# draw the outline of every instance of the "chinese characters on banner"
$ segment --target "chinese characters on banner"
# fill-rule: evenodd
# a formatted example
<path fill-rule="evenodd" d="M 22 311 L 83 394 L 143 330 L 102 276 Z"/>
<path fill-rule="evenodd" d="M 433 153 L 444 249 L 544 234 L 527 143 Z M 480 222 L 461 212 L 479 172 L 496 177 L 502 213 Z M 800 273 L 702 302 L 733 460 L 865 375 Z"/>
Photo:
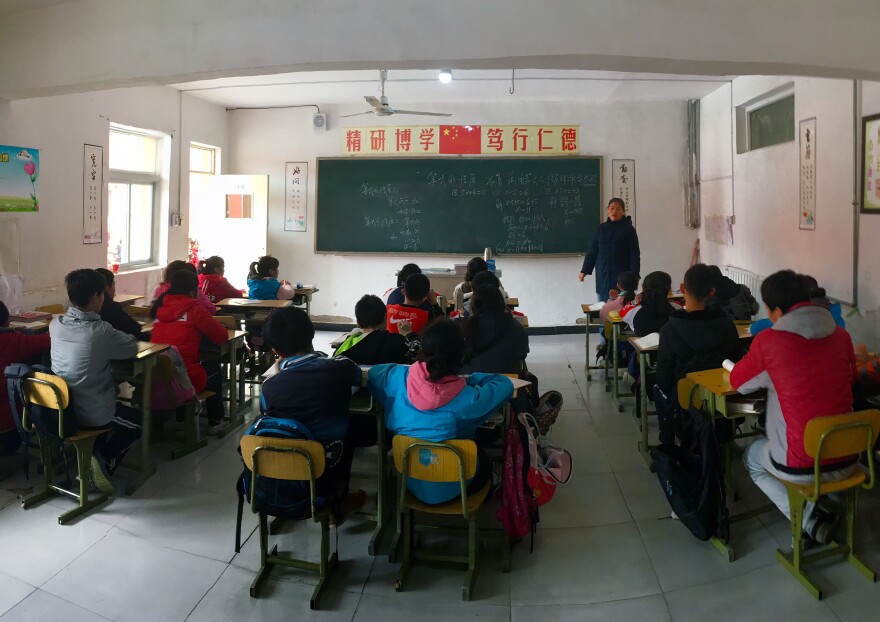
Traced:
<path fill-rule="evenodd" d="M 861 213 L 880 213 L 880 114 L 863 118 L 862 133 L 863 147 L 861 209 Z"/>
<path fill-rule="evenodd" d="M 83 169 L 83 244 L 99 244 L 103 242 L 103 147 L 84 144 Z"/>
<path fill-rule="evenodd" d="M 398 155 L 402 156 L 425 155 L 576 155 L 580 152 L 579 125 L 550 125 L 546 126 L 526 125 L 448 125 L 424 126 L 392 126 L 347 128 L 343 130 L 343 152 L 348 155 Z"/>
<path fill-rule="evenodd" d="M 307 196 L 308 162 L 286 162 L 285 167 L 285 218 L 284 231 L 303 232 L 307 230 Z"/>
<path fill-rule="evenodd" d="M 800 194 L 799 217 L 799 230 L 815 230 L 816 188 L 816 117 L 800 121 L 799 128 L 800 164 Z"/>
<path fill-rule="evenodd" d="M 636 204 L 635 181 L 635 159 L 612 159 L 612 179 L 613 197 L 621 198 L 625 204 L 625 214 L 631 217 L 635 227 L 636 222 Z"/>

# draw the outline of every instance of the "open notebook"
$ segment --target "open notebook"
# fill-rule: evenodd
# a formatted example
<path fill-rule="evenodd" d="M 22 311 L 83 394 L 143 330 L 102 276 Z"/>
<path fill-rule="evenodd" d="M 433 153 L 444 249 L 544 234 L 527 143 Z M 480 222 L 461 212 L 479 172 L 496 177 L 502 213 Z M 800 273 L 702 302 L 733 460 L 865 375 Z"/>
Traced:
<path fill-rule="evenodd" d="M 659 346 L 660 337 L 659 333 L 655 332 L 640 338 L 633 339 L 632 342 L 638 348 L 643 350 L 651 348 L 655 348 Z"/>

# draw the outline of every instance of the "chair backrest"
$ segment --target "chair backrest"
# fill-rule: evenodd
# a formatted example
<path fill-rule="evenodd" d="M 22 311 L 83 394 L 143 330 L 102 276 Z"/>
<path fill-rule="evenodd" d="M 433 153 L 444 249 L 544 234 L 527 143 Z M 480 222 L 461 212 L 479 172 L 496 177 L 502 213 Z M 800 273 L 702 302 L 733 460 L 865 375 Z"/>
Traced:
<path fill-rule="evenodd" d="M 408 477 L 429 482 L 460 482 L 474 477 L 478 461 L 475 441 L 456 439 L 438 443 L 425 441 L 415 438 L 396 434 L 392 441 L 394 462 L 397 471 Z"/>
<path fill-rule="evenodd" d="M 148 317 L 151 307 L 148 305 L 131 305 L 127 307 L 128 313 L 133 317 Z"/>
<path fill-rule="evenodd" d="M 325 450 L 322 444 L 316 441 L 279 438 L 263 436 L 245 435 L 240 440 L 241 454 L 247 468 L 256 474 L 273 479 L 296 481 L 309 481 L 322 475 L 325 468 Z"/>
<path fill-rule="evenodd" d="M 69 402 L 69 391 L 66 382 L 58 376 L 35 371 L 33 374 L 24 379 L 23 385 L 26 399 L 31 403 L 48 408 L 58 410 L 67 409 Z"/>
<path fill-rule="evenodd" d="M 39 307 L 38 306 L 36 310 L 40 312 L 55 314 L 65 314 L 65 307 L 61 304 L 53 304 L 49 305 Z"/>
<path fill-rule="evenodd" d="M 880 433 L 880 410 L 872 409 L 856 412 L 815 418 L 809 421 L 806 427 L 804 437 L 804 448 L 808 456 L 821 460 L 836 459 L 859 454 L 863 452 L 871 453 L 873 445 Z"/>
<path fill-rule="evenodd" d="M 238 324 L 236 320 L 233 316 L 215 316 L 215 319 L 222 325 L 229 330 L 235 330 L 239 328 Z"/>
<path fill-rule="evenodd" d="M 680 380 L 677 384 L 677 396 L 679 405 L 681 408 L 686 410 L 690 408 L 694 388 L 696 385 L 693 381 L 685 377 Z"/>

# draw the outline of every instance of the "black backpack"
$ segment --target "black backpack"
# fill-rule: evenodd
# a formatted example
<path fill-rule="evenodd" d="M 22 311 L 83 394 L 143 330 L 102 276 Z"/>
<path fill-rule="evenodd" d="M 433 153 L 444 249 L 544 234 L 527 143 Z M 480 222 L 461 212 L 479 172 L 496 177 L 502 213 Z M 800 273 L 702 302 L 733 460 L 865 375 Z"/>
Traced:
<path fill-rule="evenodd" d="M 31 441 L 32 431 L 24 427 L 21 415 L 26 414 L 27 421 L 41 437 L 61 443 L 62 439 L 76 434 L 78 430 L 75 416 L 70 408 L 66 409 L 63 430 L 59 431 L 58 410 L 29 403 L 25 398 L 24 385 L 24 379 L 35 371 L 53 375 L 52 370 L 42 365 L 12 364 L 5 368 L 4 374 L 7 380 L 8 397 L 12 416 L 22 441 L 22 445 L 27 447 Z M 25 450 L 23 454 L 23 468 L 25 475 L 29 478 L 29 453 Z"/>
<path fill-rule="evenodd" d="M 718 434 L 727 435 L 727 430 L 716 430 L 706 414 L 694 407 L 686 411 L 678 411 L 676 419 L 676 434 L 681 444 L 664 443 L 652 450 L 653 468 L 672 509 L 684 525 L 699 539 L 704 541 L 716 536 L 725 541 L 729 540 L 729 516 L 726 504 L 725 486 Z"/>

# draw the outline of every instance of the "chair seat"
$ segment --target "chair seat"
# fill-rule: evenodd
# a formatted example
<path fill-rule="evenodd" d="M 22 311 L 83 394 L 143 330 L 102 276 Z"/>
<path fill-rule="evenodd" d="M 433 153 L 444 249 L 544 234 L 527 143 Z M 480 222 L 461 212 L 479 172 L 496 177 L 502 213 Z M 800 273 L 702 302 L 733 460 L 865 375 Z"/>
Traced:
<path fill-rule="evenodd" d="M 819 495 L 826 495 L 838 492 L 859 486 L 865 482 L 867 475 L 859 468 L 853 475 L 842 480 L 823 482 L 819 485 Z M 806 496 L 811 496 L 814 492 L 814 483 L 809 483 L 801 484 L 779 479 L 789 489 L 795 490 Z"/>
<path fill-rule="evenodd" d="M 87 430 L 81 431 L 74 435 L 65 438 L 64 440 L 72 443 L 97 436 L 109 431 L 109 430 L 105 428 L 103 429 L 97 429 Z"/>
<path fill-rule="evenodd" d="M 447 515 L 462 515 L 462 505 L 460 498 L 456 498 L 447 502 L 435 505 L 423 503 L 408 491 L 406 491 L 405 504 L 407 508 L 425 513 Z M 468 513 L 474 513 L 481 507 L 489 493 L 491 488 L 491 482 L 487 482 L 485 486 L 478 492 L 468 496 L 467 503 Z"/>

